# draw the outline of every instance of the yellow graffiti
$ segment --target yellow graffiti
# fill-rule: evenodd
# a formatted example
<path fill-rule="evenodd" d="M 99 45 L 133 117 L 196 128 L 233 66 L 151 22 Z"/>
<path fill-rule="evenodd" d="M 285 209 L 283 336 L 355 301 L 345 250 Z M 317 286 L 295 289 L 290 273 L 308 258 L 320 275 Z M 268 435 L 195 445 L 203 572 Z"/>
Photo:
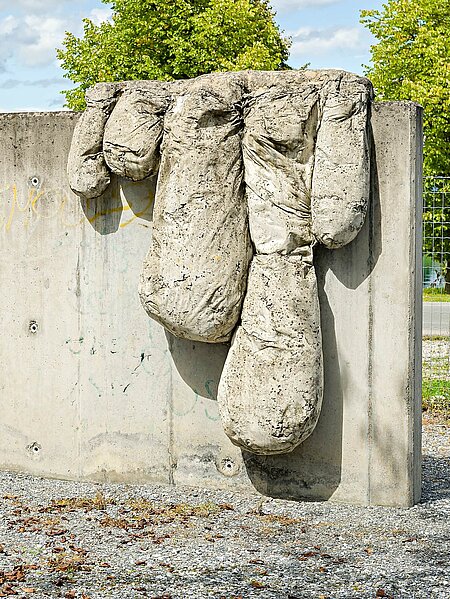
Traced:
<path fill-rule="evenodd" d="M 148 204 L 140 211 L 134 213 L 132 217 L 128 220 L 120 224 L 120 228 L 123 228 L 129 225 L 137 219 L 142 217 L 149 212 L 149 210 L 151 207 L 154 200 L 150 193 L 149 197 Z M 126 210 L 130 210 L 132 209 L 128 204 L 123 207 L 124 212 Z"/>
<path fill-rule="evenodd" d="M 16 209 L 21 213 L 25 213 L 28 209 L 30 205 L 31 199 L 31 195 L 29 192 L 29 196 L 25 206 L 20 206 L 18 199 L 17 186 L 13 184 L 12 188 L 12 192 L 13 198 L 9 216 L 6 223 L 5 228 L 8 232 L 11 227 Z"/>
<path fill-rule="evenodd" d="M 154 200 L 153 194 L 148 192 L 146 205 L 139 211 L 134 211 L 132 203 L 124 199 L 119 205 L 99 210 L 95 199 L 87 201 L 84 210 L 84 214 L 74 221 L 68 217 L 71 212 L 77 213 L 71 209 L 68 194 L 61 190 L 56 189 L 40 190 L 32 188 L 27 191 L 26 201 L 20 202 L 18 188 L 15 183 L 0 190 L 0 227 L 9 233 L 14 223 L 21 222 L 27 229 L 33 217 L 36 220 L 49 220 L 59 217 L 63 227 L 72 228 L 81 226 L 86 220 L 93 225 L 100 219 L 104 219 L 112 215 L 133 212 L 133 216 L 119 223 L 120 228 L 125 228 L 137 219 L 149 214 Z M 45 198 L 50 198 L 51 202 L 42 203 Z M 114 197 L 112 201 L 118 201 Z M 52 206 L 49 212 L 49 205 Z"/>

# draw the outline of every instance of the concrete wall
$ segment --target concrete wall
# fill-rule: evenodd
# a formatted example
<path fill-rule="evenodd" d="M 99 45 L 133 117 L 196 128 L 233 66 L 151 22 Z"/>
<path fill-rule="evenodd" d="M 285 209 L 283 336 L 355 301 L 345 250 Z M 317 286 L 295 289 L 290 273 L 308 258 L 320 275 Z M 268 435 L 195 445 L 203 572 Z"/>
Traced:
<path fill-rule="evenodd" d="M 241 489 L 280 497 L 322 499 L 368 504 L 410 505 L 420 498 L 421 249 L 420 202 L 421 160 L 421 111 L 413 104 L 388 103 L 374 106 L 372 121 L 374 141 L 373 190 L 370 213 L 363 231 L 353 243 L 340 251 L 319 250 L 317 258 L 325 357 L 325 399 L 317 431 L 299 448 L 287 456 L 261 457 L 241 453 L 224 435 L 218 417 L 216 391 L 228 347 L 183 341 L 172 337 L 147 317 L 140 305 L 136 289 L 141 265 L 151 239 L 153 181 L 137 184 L 118 179 L 100 202 L 81 203 L 68 189 L 64 167 L 77 114 L 69 113 L 0 114 L 0 220 L 2 313 L 0 401 L 0 467 L 53 477 L 118 481 L 150 481 Z"/>

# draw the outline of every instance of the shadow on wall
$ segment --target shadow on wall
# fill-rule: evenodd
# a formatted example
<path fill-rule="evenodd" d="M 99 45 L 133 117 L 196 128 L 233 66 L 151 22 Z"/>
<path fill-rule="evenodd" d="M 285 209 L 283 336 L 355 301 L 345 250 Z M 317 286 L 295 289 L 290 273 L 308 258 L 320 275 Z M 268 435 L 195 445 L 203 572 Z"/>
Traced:
<path fill-rule="evenodd" d="M 228 352 L 229 344 L 213 344 L 194 341 L 178 338 L 165 330 L 165 334 L 168 342 L 168 346 L 175 365 L 181 377 L 192 390 L 200 396 L 208 399 L 217 400 L 217 394 L 218 386 L 224 365 Z"/>
<path fill-rule="evenodd" d="M 131 181 L 112 175 L 109 187 L 100 197 L 88 200 L 84 198 L 79 199 L 86 218 L 95 230 L 102 235 L 109 235 L 116 232 L 133 219 L 137 217 L 151 222 L 153 218 L 153 210 L 157 179 L 156 177 L 150 177 L 142 181 L 137 182 Z"/>

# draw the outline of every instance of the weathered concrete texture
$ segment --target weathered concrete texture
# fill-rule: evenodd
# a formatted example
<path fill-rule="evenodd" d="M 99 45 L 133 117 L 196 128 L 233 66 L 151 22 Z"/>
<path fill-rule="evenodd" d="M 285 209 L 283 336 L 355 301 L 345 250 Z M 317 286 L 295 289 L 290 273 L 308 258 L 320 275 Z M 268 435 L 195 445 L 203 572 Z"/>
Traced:
<path fill-rule="evenodd" d="M 315 271 L 311 264 L 306 264 L 301 256 L 293 255 L 287 256 L 274 253 L 268 255 L 260 254 L 254 257 L 250 268 L 247 291 L 242 313 L 242 322 L 235 333 L 220 382 L 218 397 L 220 413 L 225 432 L 233 442 L 244 449 L 259 454 L 285 453 L 292 450 L 312 433 L 319 416 L 322 400 L 322 359 L 319 308 Z"/>
<path fill-rule="evenodd" d="M 148 319 L 141 308 L 136 288 L 142 261 L 151 236 L 152 184 L 118 184 L 115 178 L 109 192 L 98 200 L 82 202 L 70 191 L 67 183 L 66 162 L 77 113 L 0 114 L 1 157 L 0 162 L 0 214 L 2 314 L 1 365 L 0 462 L 3 468 L 21 469 L 43 475 L 73 478 L 103 478 L 137 480 L 141 478 L 168 478 L 170 452 L 167 407 L 170 403 L 171 376 L 166 353 L 164 333 L 157 328 L 150 330 Z M 161 385 L 156 394 L 152 377 Z M 142 405 L 152 406 L 152 411 L 141 410 Z"/>
<path fill-rule="evenodd" d="M 321 243 L 330 248 L 339 248 L 353 240 L 360 230 L 365 218 L 369 193 L 369 150 L 367 121 L 369 92 L 362 79 L 358 82 L 343 78 L 336 87 L 328 92 L 321 116 L 320 127 L 317 135 L 312 192 L 312 228 L 315 238 Z"/>
<path fill-rule="evenodd" d="M 86 94 L 86 108 L 74 132 L 72 144 L 68 159 L 68 170 L 70 186 L 73 191 L 82 197 L 89 199 L 98 197 L 105 192 L 111 181 L 110 173 L 106 163 L 103 151 L 103 141 L 105 125 L 116 103 L 120 84 L 108 83 L 90 89 Z"/>
<path fill-rule="evenodd" d="M 234 84 L 223 85 L 223 78 L 200 78 L 193 81 L 188 91 L 175 96 L 171 108 L 165 116 L 165 132 L 161 151 L 162 155 L 155 206 L 152 244 L 144 264 L 140 287 L 141 300 L 148 313 L 178 337 L 208 342 L 223 342 L 229 340 L 239 318 L 246 285 L 248 263 L 252 255 L 244 193 L 239 114 L 235 106 L 242 98 L 242 89 Z"/>
<path fill-rule="evenodd" d="M 155 81 L 153 87 L 147 86 L 145 90 L 137 90 L 132 88 L 125 90 L 118 100 L 111 116 L 106 123 L 103 141 L 103 149 L 105 160 L 111 171 L 120 176 L 139 181 L 157 173 L 160 160 L 159 148 L 163 137 L 164 115 L 171 99 L 167 89 L 168 85 L 163 83 Z"/>
<path fill-rule="evenodd" d="M 150 241 L 154 179 L 136 183 L 114 178 L 111 191 L 99 200 L 82 202 L 69 191 L 65 177 L 65 165 L 76 115 L 69 113 L 0 115 L 0 129 L 3 151 L 0 163 L 1 282 L 3 335 L 0 344 L 1 366 L 0 467 L 65 478 L 162 482 L 250 490 L 286 497 L 410 506 L 420 496 L 420 247 L 420 118 L 420 109 L 412 104 L 375 104 L 372 117 L 374 140 L 371 208 L 366 223 L 355 241 L 338 251 L 321 249 L 316 260 L 322 327 L 324 363 L 324 397 L 322 411 L 315 432 L 289 455 L 264 457 L 243 453 L 225 436 L 219 421 L 217 389 L 228 347 L 222 344 L 207 344 L 174 338 L 141 310 L 135 284 Z"/>

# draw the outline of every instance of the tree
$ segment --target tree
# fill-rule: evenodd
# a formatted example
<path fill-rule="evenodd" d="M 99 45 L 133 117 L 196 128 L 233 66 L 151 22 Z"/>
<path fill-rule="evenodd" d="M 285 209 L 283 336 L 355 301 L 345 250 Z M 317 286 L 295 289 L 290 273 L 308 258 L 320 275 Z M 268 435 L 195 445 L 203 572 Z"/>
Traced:
<path fill-rule="evenodd" d="M 289 52 L 290 40 L 283 37 L 274 19 L 274 14 L 267 0 L 101 0 L 107 4 L 111 4 L 113 12 L 112 20 L 96 25 L 89 19 L 83 19 L 84 35 L 79 38 L 67 31 L 63 44 L 65 48 L 56 51 L 67 78 L 80 85 L 73 89 L 64 91 L 67 106 L 76 110 L 84 109 L 84 91 L 97 82 L 143 79 L 171 80 L 189 78 L 210 72 L 247 69 L 272 70 L 287 68 L 286 62 Z"/>
<path fill-rule="evenodd" d="M 450 40 L 450 0 L 389 0 L 380 11 L 374 10 L 361 11 L 361 21 L 368 28 L 378 41 L 371 49 L 373 67 L 367 67 L 367 74 L 372 80 L 379 100 L 411 100 L 420 103 L 424 108 L 424 128 L 425 134 L 424 171 L 427 176 L 450 176 Z"/>
<path fill-rule="evenodd" d="M 366 10 L 361 12 L 361 19 L 378 41 L 371 49 L 373 66 L 365 70 L 373 82 L 378 100 L 413 100 L 424 107 L 424 173 L 426 177 L 424 181 L 424 252 L 440 263 L 445 271 L 446 289 L 450 291 L 450 179 L 433 179 L 433 177 L 450 177 L 450 35 L 450 0 L 389 0 L 380 11 Z"/>

